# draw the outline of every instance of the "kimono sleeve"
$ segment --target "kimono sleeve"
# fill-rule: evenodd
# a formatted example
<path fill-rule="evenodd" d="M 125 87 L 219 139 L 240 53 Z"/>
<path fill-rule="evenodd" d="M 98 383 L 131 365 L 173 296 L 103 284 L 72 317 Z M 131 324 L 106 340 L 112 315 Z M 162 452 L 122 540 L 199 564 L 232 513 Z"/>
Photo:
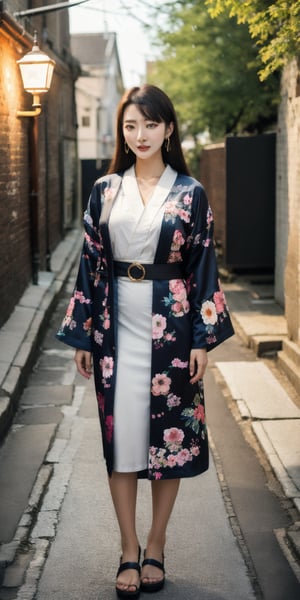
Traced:
<path fill-rule="evenodd" d="M 90 197 L 83 221 L 85 232 L 78 273 L 73 294 L 70 300 L 65 316 L 59 329 L 56 335 L 57 339 L 69 345 L 82 350 L 91 351 L 92 317 L 96 275 L 101 258 L 101 252 L 102 248 L 99 227 L 99 223 L 101 208 L 101 189 L 100 185 L 95 184 Z"/>
<path fill-rule="evenodd" d="M 187 280 L 188 297 L 191 311 L 193 336 L 192 343 L 192 348 L 206 348 L 208 352 L 234 334 L 234 332 L 226 303 L 225 296 L 221 288 L 213 239 L 213 216 L 204 190 L 200 184 L 194 188 L 192 203 L 191 231 L 188 242 L 188 248 L 186 256 L 185 269 Z"/>

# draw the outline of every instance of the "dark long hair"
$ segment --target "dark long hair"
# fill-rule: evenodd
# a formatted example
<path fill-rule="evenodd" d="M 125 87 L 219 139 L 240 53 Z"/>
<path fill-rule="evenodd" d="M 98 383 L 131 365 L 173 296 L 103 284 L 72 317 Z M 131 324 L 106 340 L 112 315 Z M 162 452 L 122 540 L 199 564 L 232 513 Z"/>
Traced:
<path fill-rule="evenodd" d="M 159 123 L 164 122 L 167 126 L 173 121 L 174 129 L 170 137 L 170 152 L 166 151 L 165 142 L 162 146 L 162 158 L 165 164 L 168 164 L 177 172 L 189 175 L 189 171 L 184 158 L 180 141 L 177 119 L 174 107 L 168 96 L 159 88 L 153 85 L 145 84 L 140 87 L 134 87 L 126 91 L 119 104 L 117 114 L 117 121 L 116 144 L 114 155 L 109 166 L 108 173 L 122 172 L 132 166 L 136 161 L 136 155 L 129 149 L 128 155 L 125 151 L 123 129 L 123 118 L 125 109 L 130 105 L 134 104 L 145 118 Z"/>

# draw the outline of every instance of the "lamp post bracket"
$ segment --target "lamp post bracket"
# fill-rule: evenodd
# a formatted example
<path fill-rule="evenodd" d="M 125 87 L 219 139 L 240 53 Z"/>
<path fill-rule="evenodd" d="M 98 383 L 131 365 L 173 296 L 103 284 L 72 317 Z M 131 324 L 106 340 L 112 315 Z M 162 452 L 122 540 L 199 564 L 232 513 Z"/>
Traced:
<path fill-rule="evenodd" d="M 13 13 L 14 17 L 17 18 L 25 17 L 31 15 L 37 15 L 50 12 L 53 12 L 67 8 L 70 8 L 77 5 L 88 2 L 90 0 L 78 0 L 71 2 L 60 2 L 56 4 L 49 5 L 42 7 L 30 9 L 19 11 Z"/>

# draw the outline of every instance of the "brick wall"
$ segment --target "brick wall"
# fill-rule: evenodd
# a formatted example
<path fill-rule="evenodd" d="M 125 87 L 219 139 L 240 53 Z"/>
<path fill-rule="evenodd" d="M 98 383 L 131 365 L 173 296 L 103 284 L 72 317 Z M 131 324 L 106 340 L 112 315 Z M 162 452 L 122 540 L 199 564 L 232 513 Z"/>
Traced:
<path fill-rule="evenodd" d="M 206 146 L 202 151 L 200 162 L 200 179 L 205 188 L 214 215 L 215 239 L 220 254 L 225 255 L 226 245 L 226 164 L 225 145 L 223 143 Z"/>
<path fill-rule="evenodd" d="M 7 37 L 3 35 L 0 28 L 0 167 L 0 254 L 1 258 L 0 265 L 0 301 L 1 309 L 0 323 L 4 322 L 23 292 L 30 278 L 31 270 L 29 228 L 29 212 L 28 191 L 29 187 L 28 174 L 28 124 L 16 118 L 15 113 L 17 109 L 21 107 L 23 100 L 23 91 L 19 75 L 16 68 L 16 60 L 19 56 L 14 45 Z"/>
<path fill-rule="evenodd" d="M 26 117 L 17 118 L 16 113 L 18 109 L 30 110 L 33 98 L 23 90 L 19 69 L 16 61 L 32 48 L 32 40 L 28 34 L 23 35 L 22 29 L 11 16 L 3 14 L 0 23 L 0 225 L 1 229 L 0 242 L 1 259 L 0 264 L 0 326 L 6 321 L 28 285 L 32 280 L 32 255 L 31 232 L 32 216 L 30 210 L 30 179 L 32 155 L 30 151 L 29 136 L 33 119 Z M 43 110 L 38 119 L 38 222 L 37 226 L 39 245 L 40 270 L 46 270 L 49 266 L 48 256 L 64 235 L 64 180 L 75 176 L 73 172 L 64 172 L 65 162 L 62 157 L 62 148 L 65 139 L 76 145 L 76 120 L 74 98 L 74 89 L 76 73 L 76 64 L 72 59 L 68 50 L 68 12 L 63 10 L 59 17 L 49 14 L 49 35 L 51 44 L 41 48 L 56 61 L 56 65 L 51 90 L 41 98 Z M 42 29 L 41 16 L 30 20 L 30 32 L 35 26 L 41 33 Z M 74 213 L 70 216 L 76 218 L 75 208 L 77 204 L 74 199 Z"/>
<path fill-rule="evenodd" d="M 290 339 L 296 342 L 300 343 L 300 192 L 300 99 L 298 82 L 300 77 L 299 67 L 295 59 L 284 70 L 282 78 L 282 98 L 279 113 L 277 144 L 277 211 L 276 234 L 276 299 L 285 305 L 285 310 L 288 326 L 288 331 Z"/>

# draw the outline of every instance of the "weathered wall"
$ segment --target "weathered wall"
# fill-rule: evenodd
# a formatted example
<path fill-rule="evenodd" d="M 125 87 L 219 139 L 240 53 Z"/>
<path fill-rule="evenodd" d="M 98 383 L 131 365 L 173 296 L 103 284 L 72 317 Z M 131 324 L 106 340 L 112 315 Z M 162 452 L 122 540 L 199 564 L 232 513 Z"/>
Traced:
<path fill-rule="evenodd" d="M 300 151 L 300 111 L 299 68 L 295 59 L 284 70 L 282 78 L 282 99 L 279 111 L 277 146 L 277 177 L 276 253 L 275 292 L 277 301 L 284 305 L 288 326 L 289 339 L 300 343 Z"/>
<path fill-rule="evenodd" d="M 215 233 L 214 234 L 217 247 L 222 254 L 225 255 L 226 245 L 226 158 L 225 143 L 208 145 L 202 150 L 200 162 L 200 179 L 205 188 L 214 216 Z"/>
<path fill-rule="evenodd" d="M 24 92 L 16 66 L 16 61 L 19 57 L 14 44 L 7 37 L 3 35 L 0 27 L 0 203 L 0 225 L 1 229 L 0 242 L 0 297 L 1 313 L 0 322 L 4 322 L 24 290 L 30 277 L 31 271 L 30 246 L 29 207 L 28 194 L 29 187 L 28 170 L 28 147 L 27 124 L 16 118 L 16 110 L 22 106 Z"/>
<path fill-rule="evenodd" d="M 0 326 L 6 321 L 32 278 L 32 218 L 30 203 L 32 154 L 29 140 L 32 117 L 16 117 L 16 110 L 30 110 L 32 102 L 32 96 L 24 92 L 18 66 L 16 61 L 32 48 L 32 40 L 28 34 L 23 35 L 22 29 L 15 21 L 12 15 L 13 9 L 26 8 L 26 6 L 7 2 L 5 7 L 10 9 L 10 14 L 2 13 L 0 21 L 0 225 L 1 229 L 0 242 Z M 40 116 L 36 118 L 38 122 L 38 223 L 34 230 L 39 242 L 39 270 L 46 270 L 49 266 L 49 256 L 63 236 L 66 227 L 70 226 L 76 215 L 77 200 L 75 192 L 74 169 L 70 167 L 76 158 L 76 120 L 74 94 L 75 77 L 77 76 L 76 65 L 69 52 L 68 11 L 59 14 L 52 13 L 47 18 L 48 43 L 40 47 L 56 61 L 56 65 L 51 90 L 41 98 L 43 110 Z M 30 21 L 28 32 L 35 27 L 42 33 L 42 17 L 36 17 Z M 65 217 L 65 205 L 69 201 L 68 221 Z M 71 161 L 67 153 L 70 147 L 72 151 Z M 74 189 L 74 197 L 66 197 L 68 192 L 69 196 Z"/>

